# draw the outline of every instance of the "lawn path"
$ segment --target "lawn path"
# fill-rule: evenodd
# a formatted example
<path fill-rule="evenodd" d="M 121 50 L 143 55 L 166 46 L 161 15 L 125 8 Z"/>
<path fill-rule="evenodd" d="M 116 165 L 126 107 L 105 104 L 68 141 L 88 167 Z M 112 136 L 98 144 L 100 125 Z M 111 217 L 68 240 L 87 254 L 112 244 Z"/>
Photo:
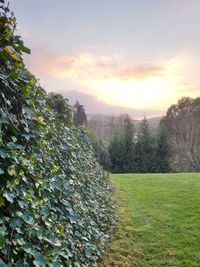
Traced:
<path fill-rule="evenodd" d="M 168 267 L 200 267 L 200 174 L 120 174 L 111 176 L 115 189 L 115 196 L 118 203 L 119 221 L 119 226 L 111 243 L 108 248 L 105 256 L 104 263 L 100 263 L 100 267 L 161 267 L 159 266 Z"/>

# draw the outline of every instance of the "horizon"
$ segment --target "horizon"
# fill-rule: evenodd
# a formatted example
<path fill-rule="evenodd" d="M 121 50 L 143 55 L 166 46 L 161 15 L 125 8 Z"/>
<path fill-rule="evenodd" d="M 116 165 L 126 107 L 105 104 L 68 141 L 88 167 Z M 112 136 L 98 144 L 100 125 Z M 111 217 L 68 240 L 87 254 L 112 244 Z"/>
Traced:
<path fill-rule="evenodd" d="M 10 9 L 15 13 L 18 24 L 17 31 L 31 50 L 33 54 L 24 57 L 27 66 L 40 80 L 41 85 L 46 90 L 61 93 L 66 96 L 72 91 L 76 91 L 80 98 L 85 94 L 89 96 L 84 103 L 89 114 L 93 109 L 102 114 L 102 108 L 108 114 L 113 107 L 114 113 L 119 114 L 122 109 L 129 111 L 131 116 L 142 117 L 142 112 L 147 118 L 163 116 L 169 107 L 183 97 L 198 97 L 200 92 L 200 79 L 198 73 L 200 65 L 200 60 L 198 44 L 200 40 L 198 33 L 200 29 L 200 19 L 198 15 L 200 3 L 195 0 L 187 1 L 181 0 L 163 2 L 156 0 L 144 1 L 134 1 L 126 0 L 126 5 L 119 0 L 101 1 L 96 1 L 92 3 L 88 0 L 83 3 L 77 0 L 72 2 L 60 0 L 56 4 L 45 0 L 41 3 L 40 1 L 10 0 Z M 97 106 L 93 107 L 95 102 Z"/>

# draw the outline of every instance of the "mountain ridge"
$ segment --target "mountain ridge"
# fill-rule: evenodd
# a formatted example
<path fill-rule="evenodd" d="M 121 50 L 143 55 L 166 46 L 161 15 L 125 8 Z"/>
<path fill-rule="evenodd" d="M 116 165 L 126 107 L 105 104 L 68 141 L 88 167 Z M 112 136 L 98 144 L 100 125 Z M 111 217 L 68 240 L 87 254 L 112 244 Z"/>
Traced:
<path fill-rule="evenodd" d="M 137 120 L 143 118 L 144 116 L 148 118 L 162 117 L 165 113 L 165 111 L 163 110 L 151 109 L 138 109 L 127 107 L 120 106 L 116 105 L 110 105 L 104 102 L 96 96 L 89 94 L 84 93 L 76 90 L 72 90 L 68 91 L 61 91 L 57 93 L 60 93 L 69 100 L 70 105 L 74 105 L 76 101 L 80 102 L 80 104 L 84 105 L 87 114 L 92 114 L 96 115 L 100 114 L 103 115 L 118 116 L 122 114 L 129 114 L 130 117 Z"/>

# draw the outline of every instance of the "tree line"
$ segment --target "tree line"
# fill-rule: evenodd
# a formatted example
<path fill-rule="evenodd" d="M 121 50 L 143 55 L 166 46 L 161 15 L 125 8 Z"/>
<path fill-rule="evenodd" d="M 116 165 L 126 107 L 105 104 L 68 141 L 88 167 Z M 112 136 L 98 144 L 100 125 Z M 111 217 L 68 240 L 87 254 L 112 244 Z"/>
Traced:
<path fill-rule="evenodd" d="M 148 121 L 145 117 L 141 122 L 138 130 L 136 130 L 132 121 L 128 115 L 124 115 L 123 125 L 121 129 L 114 134 L 109 143 L 107 147 L 98 145 L 96 147 L 97 153 L 97 157 L 102 165 L 108 170 L 114 173 L 145 173 L 166 172 L 170 172 L 169 155 L 169 147 L 164 124 L 161 122 L 156 133 L 152 132 L 149 125 Z M 101 140 L 100 143 L 104 143 Z"/>
<path fill-rule="evenodd" d="M 97 136 L 88 124 L 84 106 L 77 101 L 72 108 L 66 99 L 60 94 L 51 93 L 47 95 L 47 101 L 51 108 L 57 113 L 59 118 L 65 121 L 66 126 L 72 126 L 77 127 L 85 125 L 90 134 L 90 138 L 93 145 L 96 157 L 101 165 L 107 170 L 114 173 L 149 173 L 184 172 L 198 172 L 200 169 L 200 97 L 194 99 L 187 97 L 180 99 L 177 104 L 172 105 L 167 111 L 165 116 L 161 120 L 156 130 L 151 128 L 148 120 L 144 117 L 139 126 L 135 127 L 132 119 L 127 115 L 120 115 L 118 127 L 113 128 L 113 133 L 110 139 L 103 140 Z"/>
<path fill-rule="evenodd" d="M 194 98 L 185 97 L 180 99 L 177 104 L 171 106 L 168 110 L 163 120 L 167 130 L 167 136 L 169 144 L 170 150 L 170 160 L 172 169 L 177 172 L 200 172 L 200 97 Z"/>
<path fill-rule="evenodd" d="M 188 97 L 184 97 L 178 101 L 178 103 L 171 106 L 167 111 L 165 116 L 161 119 L 156 131 L 152 131 L 146 118 L 141 121 L 138 131 L 135 127 L 131 119 L 128 115 L 124 115 L 122 127 L 115 132 L 107 146 L 106 146 L 102 140 L 97 142 L 96 149 L 96 154 L 99 161 L 106 169 L 114 173 L 149 173 L 182 172 L 196 172 L 200 171 L 200 97 L 193 99 Z"/>

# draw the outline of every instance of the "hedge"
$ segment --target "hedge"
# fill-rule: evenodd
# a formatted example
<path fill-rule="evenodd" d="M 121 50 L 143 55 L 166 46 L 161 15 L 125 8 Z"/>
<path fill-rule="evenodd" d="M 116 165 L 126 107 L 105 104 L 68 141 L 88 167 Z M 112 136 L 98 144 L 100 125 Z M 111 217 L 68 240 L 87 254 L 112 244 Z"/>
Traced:
<path fill-rule="evenodd" d="M 0 15 L 0 266 L 84 266 L 95 266 L 108 240 L 115 221 L 115 212 L 112 197 L 112 188 L 108 176 L 96 161 L 86 130 L 82 129 L 69 128 L 60 120 L 47 104 L 46 99 L 46 93 L 38 84 L 37 80 L 26 68 L 23 61 L 22 53 L 30 53 L 19 36 L 15 35 L 16 19 L 1 0 Z"/>

